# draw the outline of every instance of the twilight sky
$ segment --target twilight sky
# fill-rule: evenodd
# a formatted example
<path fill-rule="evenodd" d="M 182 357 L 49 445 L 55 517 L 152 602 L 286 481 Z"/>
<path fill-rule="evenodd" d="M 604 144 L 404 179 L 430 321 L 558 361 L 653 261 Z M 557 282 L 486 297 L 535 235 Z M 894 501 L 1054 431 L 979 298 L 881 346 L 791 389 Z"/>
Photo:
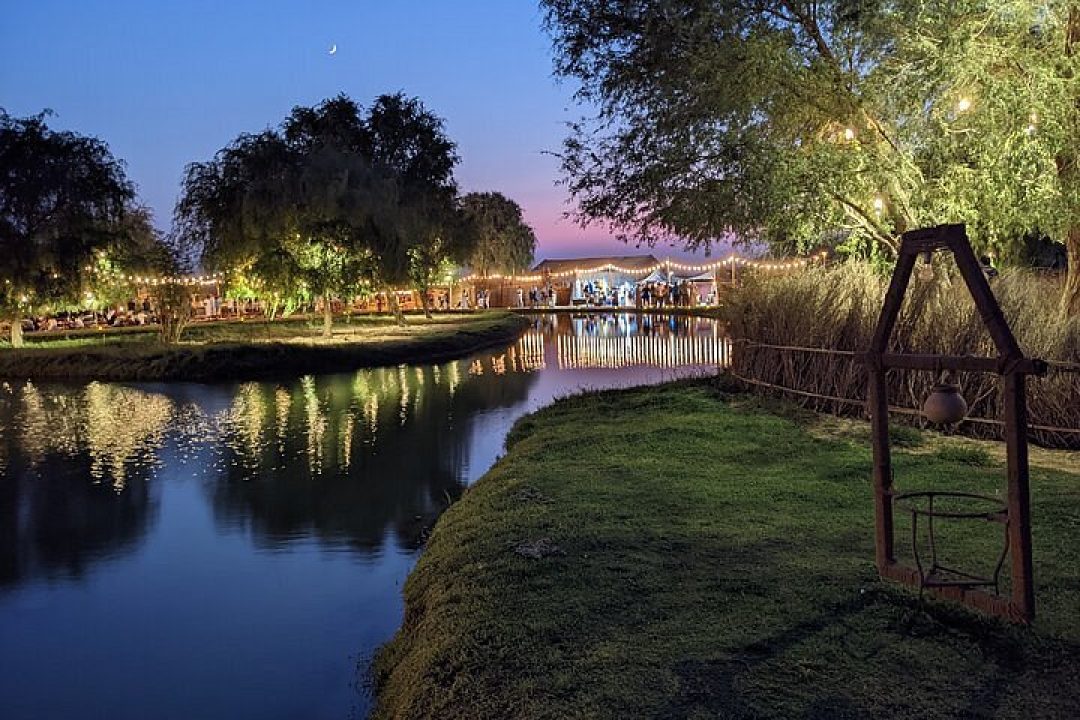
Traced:
<path fill-rule="evenodd" d="M 443 118 L 462 159 L 456 174 L 462 191 L 499 190 L 521 204 L 539 239 L 537 258 L 641 253 L 611 238 L 605 228 L 581 229 L 561 215 L 568 209 L 566 189 L 555 185 L 559 176 L 557 160 L 542 151 L 559 149 L 566 122 L 580 114 L 571 102 L 572 86 L 553 79 L 550 41 L 541 26 L 541 11 L 532 0 L 4 0 L 0 36 L 0 107 L 19 117 L 52 108 L 51 126 L 101 137 L 124 160 L 143 200 L 154 209 L 159 225 L 167 228 L 185 164 L 210 157 L 241 132 L 256 132 L 280 122 L 295 104 L 311 105 L 342 91 L 366 105 L 379 94 L 400 91 L 420 97 L 429 108 Z M 660 257 L 686 255 L 663 246 L 652 251 Z"/>

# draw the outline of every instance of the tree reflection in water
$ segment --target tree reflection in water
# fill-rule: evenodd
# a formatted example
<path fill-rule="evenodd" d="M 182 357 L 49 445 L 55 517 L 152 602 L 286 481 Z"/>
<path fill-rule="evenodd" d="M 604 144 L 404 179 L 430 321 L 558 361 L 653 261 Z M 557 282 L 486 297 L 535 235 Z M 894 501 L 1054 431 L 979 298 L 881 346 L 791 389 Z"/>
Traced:
<path fill-rule="evenodd" d="M 16 584 L 31 578 L 82 577 L 91 563 L 123 554 L 145 536 L 157 511 L 156 495 L 147 479 L 160 459 L 158 453 L 173 413 L 172 401 L 166 397 L 121 386 L 92 383 L 75 392 L 63 388 L 21 383 L 3 385 L 0 391 L 0 422 L 7 431 L 0 433 L 0 461 L 4 478 L 0 485 L 0 585 Z"/>
<path fill-rule="evenodd" d="M 330 545 L 342 544 L 364 553 L 379 551 L 391 532 L 401 548 L 418 548 L 424 528 L 464 490 L 463 471 L 476 413 L 522 402 L 533 379 L 528 373 L 505 373 L 505 352 L 474 359 L 427 367 L 401 367 L 361 371 L 351 376 L 306 377 L 289 386 L 248 383 L 238 388 L 231 408 L 220 416 L 213 430 L 221 449 L 217 480 L 208 484 L 215 512 L 224 527 L 248 529 L 263 547 L 279 547 L 293 539 L 311 537 Z"/>

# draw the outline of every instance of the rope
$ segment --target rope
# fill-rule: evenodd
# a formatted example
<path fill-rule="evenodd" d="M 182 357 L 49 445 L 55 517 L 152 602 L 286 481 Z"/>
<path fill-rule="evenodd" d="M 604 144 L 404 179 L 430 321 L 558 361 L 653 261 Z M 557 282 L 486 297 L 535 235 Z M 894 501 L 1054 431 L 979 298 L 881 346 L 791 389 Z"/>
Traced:
<path fill-rule="evenodd" d="M 1074 363 L 1058 361 L 1046 361 L 1048 368 L 1056 372 L 1067 373 L 1080 373 L 1080 363 Z"/>
<path fill-rule="evenodd" d="M 730 374 L 739 381 L 752 385 L 763 387 L 814 399 L 818 399 L 853 406 L 865 406 L 865 400 L 860 400 L 820 394 L 779 385 L 745 377 L 732 370 L 728 370 Z M 1080 434 L 1080 429 L 1041 425 L 1028 424 L 1029 430 L 1063 434 Z M 888 408 L 890 413 L 914 416 L 922 416 L 921 410 L 902 406 L 896 406 L 890 405 Z M 1005 423 L 1001 420 L 975 417 L 967 417 L 964 422 L 1002 427 Z"/>
<path fill-rule="evenodd" d="M 776 345 L 761 343 L 747 339 L 738 339 L 733 341 L 742 343 L 748 346 L 787 351 L 792 351 L 822 354 L 845 356 L 856 356 L 862 354 L 855 351 L 839 350 L 824 348 L 813 348 L 793 346 Z"/>
<path fill-rule="evenodd" d="M 763 343 L 744 338 L 733 339 L 732 343 L 740 343 L 750 347 L 756 347 L 784 351 L 801 352 L 850 357 L 863 355 L 857 351 L 782 345 Z M 1066 373 L 1080 373 L 1080 363 L 1047 360 L 1046 364 L 1050 370 Z"/>

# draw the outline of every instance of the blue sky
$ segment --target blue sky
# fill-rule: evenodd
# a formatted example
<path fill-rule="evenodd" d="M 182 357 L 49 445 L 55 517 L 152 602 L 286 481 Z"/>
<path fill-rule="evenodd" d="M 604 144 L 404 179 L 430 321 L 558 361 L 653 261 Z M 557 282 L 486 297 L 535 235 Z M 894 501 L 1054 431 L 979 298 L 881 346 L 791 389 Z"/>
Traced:
<path fill-rule="evenodd" d="M 343 91 L 364 104 L 383 93 L 401 91 L 419 97 L 442 118 L 463 159 L 456 174 L 463 191 L 497 190 L 520 202 L 539 239 L 538 257 L 565 257 L 638 252 L 610 238 L 605 228 L 582 229 L 560 216 L 569 208 L 565 189 L 557 185 L 558 161 L 543 151 L 558 151 L 567 122 L 581 114 L 571 101 L 573 86 L 553 79 L 550 41 L 542 27 L 542 13 L 532 0 L 348 0 L 84 1 L 37 0 L 19 3 L 4 0 L 0 28 L 0 107 L 18 116 L 50 108 L 57 113 L 50 124 L 103 138 L 126 164 L 143 200 L 154 209 L 160 226 L 167 227 L 185 164 L 206 159 L 240 133 L 274 126 L 297 104 L 311 105 Z"/>

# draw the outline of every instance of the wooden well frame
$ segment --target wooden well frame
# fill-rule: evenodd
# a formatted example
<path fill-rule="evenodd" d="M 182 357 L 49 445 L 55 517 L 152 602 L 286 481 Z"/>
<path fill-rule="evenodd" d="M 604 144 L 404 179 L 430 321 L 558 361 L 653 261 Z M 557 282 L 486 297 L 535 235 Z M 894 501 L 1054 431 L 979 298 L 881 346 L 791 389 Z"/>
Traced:
<path fill-rule="evenodd" d="M 1030 623 L 1035 616 L 1030 508 L 1026 391 L 1026 376 L 1045 374 L 1047 367 L 1043 361 L 1025 357 L 1008 325 L 969 242 L 963 225 L 943 225 L 903 233 L 897 261 L 869 350 L 864 356 L 869 376 L 867 405 L 872 429 L 876 538 L 876 564 L 881 577 L 916 587 L 1015 622 Z M 889 402 L 886 372 L 895 369 L 941 372 L 945 370 L 995 373 L 1002 378 L 1004 397 L 1004 437 L 1007 453 L 1007 533 L 1012 596 L 1005 596 L 976 587 L 954 586 L 927 586 L 919 570 L 896 560 L 893 517 L 895 498 L 889 438 Z M 888 345 L 919 255 L 950 250 L 996 349 L 998 357 L 925 355 L 888 353 Z"/>

